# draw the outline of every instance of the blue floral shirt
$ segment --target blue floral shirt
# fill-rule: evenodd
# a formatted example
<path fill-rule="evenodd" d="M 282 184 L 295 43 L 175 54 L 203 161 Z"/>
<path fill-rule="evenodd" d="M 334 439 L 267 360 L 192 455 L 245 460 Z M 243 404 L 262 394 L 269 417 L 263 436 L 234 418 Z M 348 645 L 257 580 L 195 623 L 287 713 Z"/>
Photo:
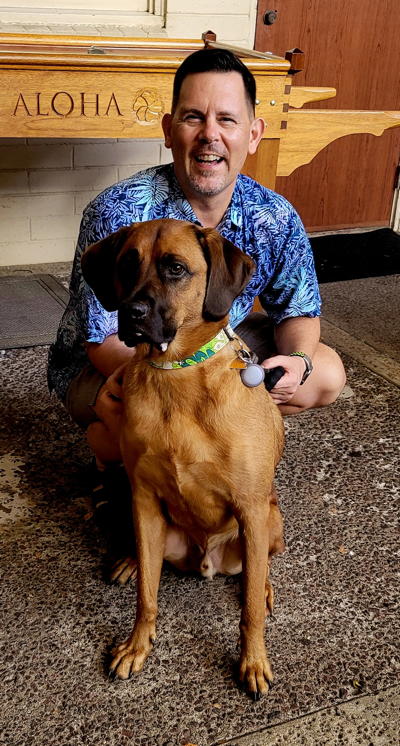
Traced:
<path fill-rule="evenodd" d="M 117 333 L 117 312 L 106 312 L 83 279 L 80 264 L 81 254 L 86 247 L 124 226 L 132 223 L 161 218 L 175 218 L 200 224 L 176 179 L 172 164 L 147 169 L 105 190 L 88 205 L 83 214 L 70 283 L 70 300 L 60 324 L 56 341 L 49 350 L 48 385 L 63 400 L 70 383 L 88 361 L 84 342 L 102 343 L 107 336 Z M 254 259 L 256 271 L 244 291 L 234 301 L 230 314 L 230 322 L 233 328 L 246 317 L 251 310 L 256 296 L 276 324 L 289 317 L 307 316 L 314 317 L 319 315 L 321 305 L 312 252 L 305 230 L 294 208 L 281 196 L 267 189 L 244 175 L 239 174 L 230 204 L 217 230 Z"/>

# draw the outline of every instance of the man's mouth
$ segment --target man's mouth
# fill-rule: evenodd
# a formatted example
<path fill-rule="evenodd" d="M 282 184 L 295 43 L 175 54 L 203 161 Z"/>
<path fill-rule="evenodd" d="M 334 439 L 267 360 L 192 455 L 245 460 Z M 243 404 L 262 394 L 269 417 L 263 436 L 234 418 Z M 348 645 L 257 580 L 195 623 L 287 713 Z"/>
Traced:
<path fill-rule="evenodd" d="M 203 164 L 216 164 L 220 163 L 224 160 L 224 157 L 214 153 L 210 154 L 205 153 L 203 154 L 198 154 L 194 156 L 194 160 L 198 163 Z"/>

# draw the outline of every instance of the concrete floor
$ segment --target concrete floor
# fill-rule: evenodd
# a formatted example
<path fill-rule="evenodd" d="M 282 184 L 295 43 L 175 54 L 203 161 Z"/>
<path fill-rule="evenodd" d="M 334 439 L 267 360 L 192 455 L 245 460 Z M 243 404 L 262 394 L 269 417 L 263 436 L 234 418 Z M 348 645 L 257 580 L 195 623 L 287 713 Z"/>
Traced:
<path fill-rule="evenodd" d="M 275 619 L 266 624 L 266 638 L 276 682 L 269 696 L 254 704 L 235 684 L 240 592 L 238 579 L 218 577 L 212 582 L 163 570 L 157 644 L 142 673 L 126 683 L 112 683 L 107 677 L 108 648 L 128 634 L 134 617 L 135 587 L 117 588 L 104 582 L 105 539 L 92 518 L 88 472 L 90 455 L 80 432 L 68 421 L 61 405 L 47 393 L 45 378 L 47 348 L 41 347 L 6 351 L 2 356 L 0 482 L 2 640 L 1 645 L 0 744 L 7 746 L 215 746 L 320 745 L 394 746 L 399 743 L 398 714 L 398 569 L 396 551 L 399 488 L 399 452 L 400 318 L 398 310 L 398 277 L 327 284 L 321 287 L 325 303 L 324 338 L 344 351 L 349 387 L 334 406 L 286 420 L 287 448 L 276 479 L 284 518 L 287 551 L 273 562 L 272 577 L 276 594 Z M 365 309 L 376 309 L 367 322 Z"/>

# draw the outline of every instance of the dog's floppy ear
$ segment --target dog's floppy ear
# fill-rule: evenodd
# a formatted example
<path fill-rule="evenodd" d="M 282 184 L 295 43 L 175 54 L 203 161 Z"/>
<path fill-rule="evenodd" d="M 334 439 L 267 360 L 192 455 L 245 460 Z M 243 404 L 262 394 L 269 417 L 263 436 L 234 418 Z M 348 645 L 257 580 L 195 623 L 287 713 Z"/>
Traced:
<path fill-rule="evenodd" d="M 221 236 L 216 230 L 209 228 L 196 228 L 196 235 L 202 247 L 204 255 L 208 265 L 208 279 L 203 308 L 203 317 L 208 320 L 218 320 L 224 317 L 229 311 L 233 301 L 245 287 L 254 271 L 255 266 L 253 260 L 249 257 L 230 241 Z"/>
<path fill-rule="evenodd" d="M 131 226 L 125 226 L 101 240 L 87 247 L 82 256 L 81 261 L 82 273 L 85 280 L 92 289 L 103 307 L 108 311 L 116 310 L 119 304 L 119 300 L 117 294 L 115 284 L 115 270 L 117 257 L 131 231 Z"/>

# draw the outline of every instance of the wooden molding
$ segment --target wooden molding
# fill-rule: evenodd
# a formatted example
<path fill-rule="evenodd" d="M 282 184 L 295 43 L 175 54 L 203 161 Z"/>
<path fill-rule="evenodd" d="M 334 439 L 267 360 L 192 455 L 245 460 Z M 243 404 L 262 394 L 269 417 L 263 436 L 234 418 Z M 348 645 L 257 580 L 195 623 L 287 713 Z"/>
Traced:
<path fill-rule="evenodd" d="M 290 107 L 299 108 L 308 103 L 329 99 L 335 97 L 337 92 L 335 88 L 323 87 L 314 87 L 292 86 L 289 99 L 289 103 Z"/>
<path fill-rule="evenodd" d="M 248 156 L 242 169 L 242 173 L 252 178 L 270 189 L 274 190 L 280 139 L 264 139 L 259 142 L 256 154 Z"/>
<path fill-rule="evenodd" d="M 297 168 L 308 163 L 324 148 L 330 143 L 341 137 L 352 134 L 367 133 L 379 136 L 387 129 L 400 126 L 400 111 L 379 111 L 317 110 L 292 110 L 288 112 L 288 126 L 286 135 L 281 141 L 277 169 L 277 176 L 288 176 Z"/>

